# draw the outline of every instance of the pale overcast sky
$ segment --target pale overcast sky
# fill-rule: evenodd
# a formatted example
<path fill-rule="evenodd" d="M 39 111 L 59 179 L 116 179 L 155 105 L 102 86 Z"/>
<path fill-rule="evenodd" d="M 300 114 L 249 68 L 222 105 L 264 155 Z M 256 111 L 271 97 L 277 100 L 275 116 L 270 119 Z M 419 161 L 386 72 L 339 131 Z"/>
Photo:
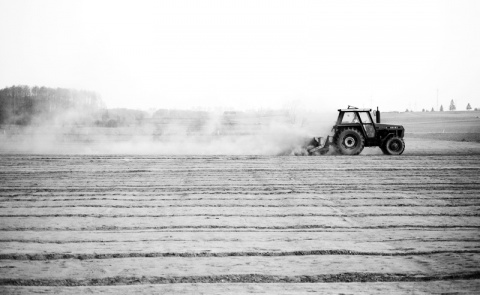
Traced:
<path fill-rule="evenodd" d="M 384 110 L 437 108 L 437 88 L 440 102 L 445 108 L 453 98 L 459 109 L 465 109 L 468 102 L 474 107 L 480 107 L 480 1 L 385 1 L 299 1 L 226 0 L 212 1 L 191 0 L 157 1 L 70 1 L 62 0 L 50 1 L 0 0 L 0 88 L 19 84 L 94 90 L 101 94 L 108 107 L 153 108 L 231 107 L 237 109 L 260 108 L 280 108 L 290 102 L 297 101 L 305 108 L 320 111 L 331 111 L 349 104 L 361 107 L 379 106 Z"/>

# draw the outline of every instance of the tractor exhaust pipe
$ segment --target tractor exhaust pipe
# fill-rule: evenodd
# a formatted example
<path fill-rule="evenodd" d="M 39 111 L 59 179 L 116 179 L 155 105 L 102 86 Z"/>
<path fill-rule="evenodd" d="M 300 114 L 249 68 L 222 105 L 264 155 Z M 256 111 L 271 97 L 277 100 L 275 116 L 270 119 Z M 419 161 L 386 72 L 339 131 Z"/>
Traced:
<path fill-rule="evenodd" d="M 378 105 L 377 107 L 376 113 L 375 115 L 376 119 L 376 123 L 379 124 L 381 123 L 380 112 L 378 108 Z"/>

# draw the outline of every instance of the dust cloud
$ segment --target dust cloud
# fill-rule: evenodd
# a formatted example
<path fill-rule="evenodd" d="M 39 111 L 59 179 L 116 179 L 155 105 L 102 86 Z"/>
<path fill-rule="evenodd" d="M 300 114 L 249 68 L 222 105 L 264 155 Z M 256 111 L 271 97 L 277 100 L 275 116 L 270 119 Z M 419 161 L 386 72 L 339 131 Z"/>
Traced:
<path fill-rule="evenodd" d="M 294 155 L 306 141 L 314 136 L 328 136 L 337 114 L 323 114 L 307 112 L 291 114 L 287 111 L 237 112 L 201 112 L 170 110 L 158 111 L 150 114 L 144 113 L 140 116 L 136 113 L 132 118 L 128 119 L 127 111 L 109 110 L 99 114 L 91 114 L 87 115 L 73 111 L 66 112 L 51 118 L 36 118 L 28 126 L 10 125 L 0 126 L 0 153 L 17 154 L 127 154 L 154 155 Z"/>

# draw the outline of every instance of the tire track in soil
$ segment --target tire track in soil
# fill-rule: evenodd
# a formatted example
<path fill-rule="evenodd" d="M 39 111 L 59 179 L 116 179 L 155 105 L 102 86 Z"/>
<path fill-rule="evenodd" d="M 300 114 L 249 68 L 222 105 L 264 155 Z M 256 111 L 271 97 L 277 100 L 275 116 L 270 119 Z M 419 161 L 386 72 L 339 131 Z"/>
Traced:
<path fill-rule="evenodd" d="M 0 208 L 31 208 L 67 208 L 71 207 L 76 208 L 144 208 L 190 208 L 213 207 L 235 208 L 239 207 L 244 208 L 256 207 L 277 208 L 300 207 L 326 207 L 326 204 L 312 204 L 282 205 L 236 205 L 228 204 L 230 205 L 210 204 L 203 204 L 199 205 L 167 205 L 163 206 L 155 205 L 157 206 L 143 205 L 94 205 L 58 205 L 20 206 L 0 206 Z M 336 207 L 352 208 L 365 207 L 439 207 L 466 207 L 479 206 L 480 203 L 476 202 L 475 203 L 457 204 L 427 205 L 429 204 L 402 204 L 402 203 L 393 205 L 380 203 L 381 204 L 348 205 L 337 205 Z"/>
<path fill-rule="evenodd" d="M 83 231 L 115 231 L 148 230 L 185 230 L 189 231 L 203 229 L 203 230 L 210 229 L 217 229 L 233 231 L 240 230 L 292 230 L 315 229 L 350 229 L 354 230 L 363 229 L 480 229 L 480 226 L 464 225 L 466 226 L 456 225 L 396 225 L 374 226 L 328 226 L 313 224 L 311 225 L 281 226 L 221 226 L 217 225 L 201 226 L 170 226 L 120 227 L 115 226 L 93 227 L 72 228 L 70 227 L 57 228 L 49 227 L 32 227 L 28 228 L 24 227 L 17 227 L 13 229 L 2 229 L 3 232 L 12 231 Z"/>
<path fill-rule="evenodd" d="M 363 214 L 344 214 L 341 213 L 337 214 L 266 214 L 260 215 L 256 214 L 168 214 L 170 215 L 162 214 L 143 214 L 145 215 L 138 214 L 134 215 L 120 214 L 115 215 L 105 214 L 20 214 L 0 215 L 0 218 L 7 218 L 20 217 L 24 218 L 31 217 L 43 217 L 47 218 L 64 217 L 80 217 L 103 218 L 135 218 L 150 217 L 154 218 L 173 217 L 266 217 L 264 218 L 273 217 L 344 217 L 383 217 L 387 216 L 396 217 L 409 217 L 407 216 L 415 217 L 422 216 L 426 217 L 431 216 L 460 217 L 480 217 L 480 213 L 451 214 L 445 213 L 431 213 L 427 214 L 417 213 L 405 213 L 403 214 L 399 213 L 383 214 L 379 213 Z"/>
<path fill-rule="evenodd" d="M 271 187 L 264 185 L 255 186 L 235 187 L 233 185 L 225 186 L 216 186 L 202 185 L 187 187 L 181 185 L 177 186 L 158 186 L 144 185 L 114 186 L 92 187 L 85 186 L 81 187 L 72 187 L 68 186 L 64 189 L 60 188 L 54 189 L 40 187 L 25 189 L 24 184 L 20 184 L 17 186 L 6 186 L 2 187 L 1 192 L 18 191 L 27 191 L 36 193 L 41 192 L 62 192 L 66 193 L 75 192 L 92 192 L 101 193 L 110 192 L 119 189 L 125 192 L 147 192 L 167 191 L 170 193 L 188 193 L 195 192 L 195 194 L 292 194 L 296 193 L 313 194 L 317 194 L 322 191 L 329 192 L 345 193 L 346 192 L 354 193 L 359 190 L 363 191 L 368 190 L 370 186 L 363 184 L 345 185 L 340 182 L 336 183 L 322 185 L 316 184 L 309 184 L 304 187 L 297 187 L 291 190 L 292 184 L 277 184 Z M 455 182 L 449 183 L 444 182 L 416 183 L 410 183 L 407 188 L 405 184 L 397 182 L 384 182 L 385 191 L 396 191 L 401 190 L 407 192 L 417 192 L 426 186 L 434 186 L 436 191 L 450 191 L 452 190 L 477 191 L 480 187 L 477 183 L 463 183 L 459 184 Z"/>
<path fill-rule="evenodd" d="M 300 251 L 278 252 L 220 252 L 216 253 L 212 252 L 190 252 L 186 253 L 178 252 L 169 252 L 163 253 L 159 252 L 143 253 L 113 253 L 91 254 L 48 253 L 41 254 L 37 253 L 33 254 L 26 254 L 8 253 L 0 254 L 0 260 L 33 260 L 37 261 L 48 260 L 78 259 L 79 260 L 135 258 L 160 257 L 187 257 L 191 258 L 198 257 L 237 257 L 242 256 L 249 257 L 253 256 L 266 257 L 291 256 L 319 256 L 324 255 L 359 256 L 398 256 L 405 257 L 422 256 L 440 254 L 480 254 L 480 250 L 448 250 L 426 251 L 390 252 L 367 252 L 347 250 L 298 250 Z"/>
<path fill-rule="evenodd" d="M 121 198 L 94 198 L 90 197 L 80 198 L 56 198 L 52 196 L 51 198 L 18 198 L 6 196 L 0 196 L 0 202 L 22 201 L 23 202 L 37 202 L 50 201 L 54 202 L 59 201 L 92 201 L 96 200 L 103 201 L 174 201 L 176 200 L 189 201 L 210 200 L 227 201 L 231 200 L 236 201 L 263 200 L 291 200 L 293 197 L 270 198 L 258 197 L 258 195 L 254 198 L 207 198 L 203 197 L 193 198 L 137 198 L 133 199 Z M 348 197 L 344 198 L 340 197 L 336 197 L 337 200 L 396 200 L 400 198 L 406 200 L 461 200 L 468 199 L 479 200 L 473 193 L 471 197 L 397 197 Z M 294 197 L 295 200 L 318 200 L 318 197 Z"/>
<path fill-rule="evenodd" d="M 480 279 L 480 272 L 476 271 L 444 275 L 407 274 L 401 273 L 353 273 L 349 272 L 345 273 L 328 275 L 323 274 L 317 275 L 285 276 L 279 276 L 256 274 L 242 274 L 199 276 L 184 276 L 160 277 L 156 276 L 144 277 L 111 277 L 95 279 L 4 279 L 0 278 L 0 285 L 5 286 L 101 286 L 124 285 L 155 284 L 172 284 L 195 283 L 297 283 L 323 283 L 346 282 L 414 282 L 464 280 L 475 280 Z"/>
<path fill-rule="evenodd" d="M 100 243 L 104 244 L 109 243 L 128 243 L 151 242 L 157 242 L 186 241 L 181 239 L 148 239 L 126 240 L 106 240 L 102 239 L 98 240 L 51 240 L 22 239 L 2 239 L 0 243 L 19 243 L 54 244 L 65 244 Z M 480 243 L 480 239 L 421 239 L 405 238 L 403 239 L 375 240 L 370 241 L 372 242 L 388 242 L 407 241 L 430 242 L 475 242 Z"/>

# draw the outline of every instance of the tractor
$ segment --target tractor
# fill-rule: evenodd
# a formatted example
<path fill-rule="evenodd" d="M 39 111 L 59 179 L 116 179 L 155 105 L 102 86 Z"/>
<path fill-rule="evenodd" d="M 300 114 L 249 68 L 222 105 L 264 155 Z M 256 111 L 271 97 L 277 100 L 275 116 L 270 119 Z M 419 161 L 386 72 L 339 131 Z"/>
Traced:
<path fill-rule="evenodd" d="M 389 155 L 400 155 L 404 152 L 405 144 L 403 139 L 405 130 L 403 126 L 399 125 L 380 124 L 380 112 L 377 106 L 377 111 L 375 111 L 376 122 L 372 121 L 371 109 L 360 109 L 349 105 L 347 109 L 339 109 L 338 119 L 332 129 L 334 135 L 326 138 L 316 137 L 309 141 L 305 147 L 309 155 L 322 155 L 327 153 L 332 146 L 339 154 L 348 155 L 359 155 L 365 147 L 380 147 L 383 153 Z"/>

